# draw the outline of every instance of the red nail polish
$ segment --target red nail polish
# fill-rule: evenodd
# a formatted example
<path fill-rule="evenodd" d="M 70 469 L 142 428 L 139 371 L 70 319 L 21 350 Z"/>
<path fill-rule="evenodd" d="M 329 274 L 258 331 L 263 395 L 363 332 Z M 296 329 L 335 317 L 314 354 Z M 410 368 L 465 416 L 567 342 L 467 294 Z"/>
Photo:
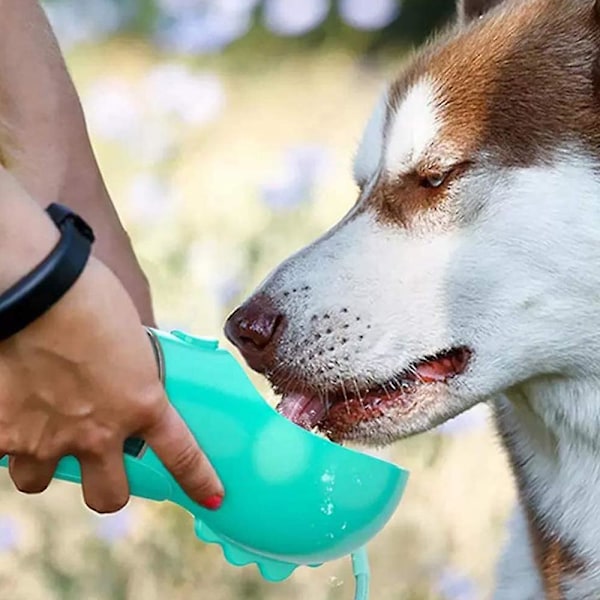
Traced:
<path fill-rule="evenodd" d="M 223 497 L 219 495 L 215 495 L 203 501 L 202 505 L 206 508 L 210 510 L 218 510 L 221 506 L 223 502 Z"/>

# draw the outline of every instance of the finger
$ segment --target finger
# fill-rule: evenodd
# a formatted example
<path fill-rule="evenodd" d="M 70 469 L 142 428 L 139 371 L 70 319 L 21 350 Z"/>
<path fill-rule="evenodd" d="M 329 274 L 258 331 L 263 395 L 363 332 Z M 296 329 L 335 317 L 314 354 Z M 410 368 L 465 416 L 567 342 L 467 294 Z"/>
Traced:
<path fill-rule="evenodd" d="M 159 420 L 150 428 L 141 434 L 190 498 L 207 508 L 214 510 L 220 507 L 224 494 L 223 487 L 214 469 L 205 455 L 198 446 L 195 439 L 175 409 L 169 404 Z"/>
<path fill-rule="evenodd" d="M 57 467 L 58 459 L 39 460 L 27 455 L 13 455 L 9 457 L 9 472 L 12 480 L 19 491 L 31 494 L 40 493 L 47 489 L 53 477 Z"/>
<path fill-rule="evenodd" d="M 93 456 L 87 455 L 78 457 L 81 468 L 83 494 L 85 502 L 89 508 L 99 513 L 115 513 L 126 505 L 130 495 L 128 482 L 124 466 L 124 458 L 121 451 L 112 451 L 102 456 Z"/>

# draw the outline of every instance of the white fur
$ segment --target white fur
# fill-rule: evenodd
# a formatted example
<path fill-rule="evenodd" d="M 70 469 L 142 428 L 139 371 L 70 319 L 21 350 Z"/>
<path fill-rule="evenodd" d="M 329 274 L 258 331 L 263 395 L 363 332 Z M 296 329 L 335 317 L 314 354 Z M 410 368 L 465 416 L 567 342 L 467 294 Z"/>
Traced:
<path fill-rule="evenodd" d="M 379 99 L 364 130 L 358 149 L 355 155 L 353 169 L 354 178 L 357 183 L 363 186 L 369 182 L 379 170 L 383 151 L 384 141 L 383 143 L 384 128 L 388 106 L 388 90 L 386 89 Z"/>
<path fill-rule="evenodd" d="M 369 368 L 373 377 L 386 379 L 396 373 L 399 365 L 447 342 L 448 320 L 447 307 L 439 287 L 460 241 L 452 232 L 433 240 L 423 239 L 412 239 L 393 230 L 383 231 L 370 213 L 362 213 L 328 239 L 308 249 L 282 273 L 279 283 L 280 289 L 295 288 L 295 282 L 302 281 L 311 287 L 311 312 L 307 313 L 302 305 L 288 307 L 296 327 L 309 327 L 312 315 L 331 315 L 324 323 L 329 322 L 334 329 L 333 337 L 343 335 L 343 308 L 348 307 L 351 316 L 369 324 L 370 328 L 361 330 L 362 340 L 355 336 L 343 345 L 338 345 L 327 359 L 339 363 L 342 353 L 357 352 L 368 359 Z M 421 312 L 406 311 L 401 334 L 388 326 L 398 312 L 400 296 L 403 304 L 421 306 L 428 314 L 429 330 L 424 333 Z M 394 261 L 404 276 L 398 279 L 391 279 L 383 285 Z M 337 257 L 314 268 L 322 255 Z"/>
<path fill-rule="evenodd" d="M 526 384 L 509 395 L 509 400 L 500 401 L 504 421 L 513 430 L 518 459 L 526 463 L 525 474 L 529 485 L 528 490 L 545 522 L 553 533 L 566 543 L 572 544 L 575 556 L 586 565 L 583 574 L 565 582 L 565 600 L 597 599 L 600 588 L 600 561 L 598 549 L 600 545 L 600 517 L 598 510 L 600 499 L 600 415 L 598 408 L 600 397 L 598 365 L 594 365 L 590 370 L 589 378 L 580 377 L 560 382 L 546 378 Z M 518 560 L 518 549 L 513 547 L 512 564 Z M 499 595 L 497 600 L 503 600 L 516 596 Z M 508 569 L 503 575 L 510 579 Z M 536 577 L 532 572 L 531 581 Z"/>
<path fill-rule="evenodd" d="M 532 550 L 529 538 L 527 522 L 520 507 L 516 507 L 508 525 L 509 539 L 505 549 L 499 561 L 497 569 L 497 577 L 498 583 L 494 596 L 494 600 L 538 600 L 544 597 L 541 582 L 536 569 L 532 554 Z"/>
<path fill-rule="evenodd" d="M 385 167 L 387 172 L 393 174 L 403 174 L 411 171 L 415 167 L 435 141 L 441 126 L 441 119 L 440 110 L 437 103 L 434 83 L 429 79 L 422 79 L 411 87 L 392 116 L 390 129 L 385 152 Z"/>

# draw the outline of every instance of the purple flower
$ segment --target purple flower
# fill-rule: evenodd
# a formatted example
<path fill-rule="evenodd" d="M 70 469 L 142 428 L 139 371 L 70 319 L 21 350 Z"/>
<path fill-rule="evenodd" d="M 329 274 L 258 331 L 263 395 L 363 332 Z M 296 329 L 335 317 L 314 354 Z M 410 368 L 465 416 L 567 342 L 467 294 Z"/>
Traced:
<path fill-rule="evenodd" d="M 48 2 L 43 5 L 49 21 L 61 45 L 66 48 L 85 41 L 87 42 L 99 39 L 116 31 L 121 27 L 128 16 L 128 11 L 122 11 L 118 2 L 111 0 L 86 0 L 86 2 Z"/>
<path fill-rule="evenodd" d="M 216 74 L 209 72 L 194 72 L 181 65 L 171 63 L 167 63 L 154 68 L 147 77 L 145 87 L 149 105 L 156 111 L 163 114 L 174 116 L 189 124 L 200 125 L 214 121 L 222 112 L 226 101 L 224 89 L 220 79 Z"/>
<path fill-rule="evenodd" d="M 18 546 L 20 538 L 20 529 L 16 520 L 11 517 L 4 515 L 0 516 L 0 551 L 8 552 Z"/>
<path fill-rule="evenodd" d="M 477 587 L 474 582 L 460 572 L 447 568 L 439 576 L 437 583 L 438 592 L 447 600 L 477 600 L 480 596 Z"/>
<path fill-rule="evenodd" d="M 364 30 L 375 30 L 380 29 L 388 25 L 398 17 L 401 9 L 401 0 L 340 0 L 339 10 L 342 20 L 354 28 Z"/>
<path fill-rule="evenodd" d="M 329 157 L 327 151 L 323 147 L 315 145 L 301 145 L 290 148 L 285 154 L 282 169 L 273 175 L 271 179 L 262 186 L 262 199 L 267 206 L 276 211 L 288 210 L 293 209 L 310 199 L 311 195 L 318 180 L 325 175 L 329 166 Z"/>
<path fill-rule="evenodd" d="M 175 16 L 167 19 L 157 33 L 156 38 L 159 44 L 171 50 L 182 53 L 205 54 L 221 51 L 233 42 L 246 34 L 252 26 L 251 12 L 247 10 L 236 10 L 222 6 L 217 3 L 212 3 L 200 9 L 192 5 L 192 8 L 176 12 Z"/>
<path fill-rule="evenodd" d="M 204 0 L 201 7 L 212 9 L 219 9 L 228 14 L 250 13 L 258 4 L 260 0 Z M 181 16 L 194 11 L 198 11 L 200 2 L 197 0 L 158 0 L 158 5 L 161 10 L 168 15 L 173 16 Z"/>
<path fill-rule="evenodd" d="M 329 0 L 265 0 L 264 9 L 264 20 L 266 27 L 275 33 L 284 36 L 297 36 L 302 35 L 314 29 L 322 23 L 328 15 L 330 8 Z"/>
<path fill-rule="evenodd" d="M 329 154 L 325 147 L 315 144 L 305 144 L 292 147 L 287 151 L 285 160 L 290 167 L 303 174 L 303 177 L 313 182 L 320 178 L 326 174 L 331 165 Z"/>
<path fill-rule="evenodd" d="M 124 142 L 136 137 L 141 127 L 140 108 L 137 103 L 134 89 L 125 81 L 118 79 L 98 80 L 88 92 L 84 101 L 84 106 L 88 123 L 92 132 L 108 140 Z"/>
<path fill-rule="evenodd" d="M 291 210 L 299 206 L 309 198 L 311 190 L 307 183 L 299 175 L 289 171 L 285 171 L 272 179 L 262 187 L 262 200 L 268 207 L 275 211 Z"/>
<path fill-rule="evenodd" d="M 143 222 L 155 222 L 160 221 L 169 215 L 174 207 L 171 192 L 166 182 L 158 177 L 148 173 L 144 173 L 135 177 L 131 183 L 129 193 L 127 198 L 129 210 L 133 213 L 133 217 Z"/>
<path fill-rule="evenodd" d="M 245 12 L 252 12 L 259 4 L 260 0 L 212 0 L 216 3 L 224 10 L 230 13 Z"/>
<path fill-rule="evenodd" d="M 487 423 L 489 416 L 489 409 L 486 404 L 480 403 L 441 425 L 436 430 L 441 433 L 448 435 L 457 435 L 471 432 L 483 428 Z"/>
<path fill-rule="evenodd" d="M 97 515 L 98 522 L 96 529 L 97 536 L 104 541 L 111 543 L 127 537 L 131 532 L 134 521 L 131 508 L 126 507 L 115 513 L 104 515 Z"/>

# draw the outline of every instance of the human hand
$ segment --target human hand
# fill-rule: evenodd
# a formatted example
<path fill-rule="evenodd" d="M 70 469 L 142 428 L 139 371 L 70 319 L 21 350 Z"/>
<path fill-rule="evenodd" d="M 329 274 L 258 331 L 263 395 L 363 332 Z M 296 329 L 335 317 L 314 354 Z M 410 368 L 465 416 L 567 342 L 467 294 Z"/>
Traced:
<path fill-rule="evenodd" d="M 59 459 L 66 455 L 76 455 L 81 465 L 83 492 L 86 504 L 97 512 L 113 512 L 127 504 L 129 493 L 123 459 L 123 443 L 126 438 L 133 436 L 144 438 L 192 499 L 210 508 L 218 508 L 223 495 L 223 489 L 213 469 L 185 424 L 168 401 L 158 376 L 153 350 L 133 303 L 113 273 L 97 260 L 90 258 L 90 262 L 72 289 L 43 316 L 13 337 L 0 343 L 0 455 L 8 454 L 10 475 L 19 490 L 29 493 L 40 493 L 49 485 Z"/>

